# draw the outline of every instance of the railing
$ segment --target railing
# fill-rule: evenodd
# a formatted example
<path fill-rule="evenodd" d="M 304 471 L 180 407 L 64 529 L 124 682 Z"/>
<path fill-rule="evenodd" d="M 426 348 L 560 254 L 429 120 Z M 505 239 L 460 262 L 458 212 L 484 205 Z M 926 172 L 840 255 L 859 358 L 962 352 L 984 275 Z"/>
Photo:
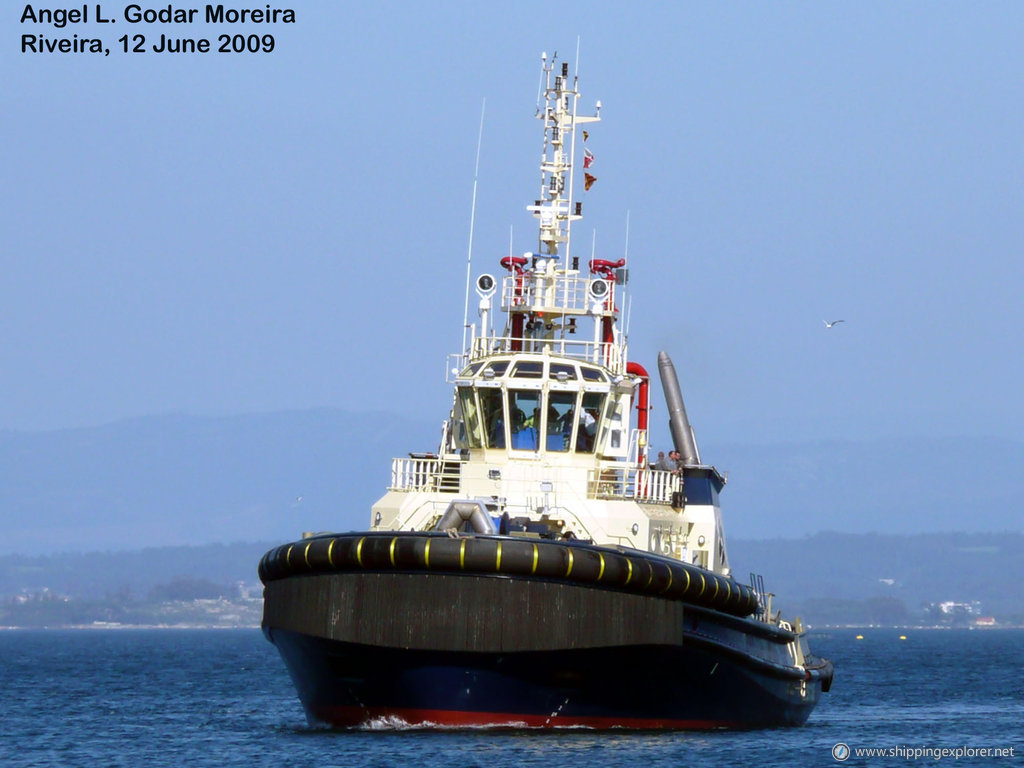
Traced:
<path fill-rule="evenodd" d="M 618 499 L 628 499 L 657 504 L 672 504 L 674 495 L 682 490 L 682 478 L 673 472 L 640 468 L 623 465 L 592 470 L 588 474 L 588 495 L 595 498 Z M 456 462 L 443 462 L 436 458 L 394 458 L 392 464 L 390 490 L 397 491 L 448 492 L 454 493 L 459 491 L 460 464 Z M 540 482 L 533 478 L 516 481 L 531 486 Z M 544 470 L 546 476 L 554 476 L 553 471 L 549 468 Z"/>
<path fill-rule="evenodd" d="M 439 473 L 440 463 L 438 459 L 412 458 L 394 458 L 392 464 L 391 482 L 388 490 L 427 491 L 435 490 Z"/>
<path fill-rule="evenodd" d="M 555 272 L 551 274 L 540 274 L 528 273 L 521 275 L 503 277 L 500 308 L 505 311 L 539 311 L 570 314 L 586 314 L 595 300 L 589 295 L 589 287 L 597 278 Z"/>
<path fill-rule="evenodd" d="M 394 458 L 392 464 L 391 482 L 387 489 L 395 491 L 416 491 L 450 493 L 459 493 L 461 486 L 461 462 L 457 460 L 447 460 L 435 458 L 410 458 Z"/>
<path fill-rule="evenodd" d="M 474 337 L 468 354 L 459 358 L 459 364 L 464 365 L 474 360 L 493 354 L 517 351 L 540 354 L 546 350 L 551 353 L 569 357 L 607 367 L 614 375 L 624 371 L 626 352 L 625 345 L 608 342 L 598 342 L 581 338 L 524 336 L 518 338 L 502 335 Z"/>
<path fill-rule="evenodd" d="M 673 495 L 682 492 L 682 479 L 680 475 L 669 471 L 646 469 L 636 469 L 634 480 L 634 499 L 659 503 L 672 503 Z"/>
<path fill-rule="evenodd" d="M 682 491 L 682 481 L 680 476 L 672 472 L 624 466 L 592 470 L 589 477 L 589 493 L 596 498 L 621 499 L 632 499 L 649 503 L 672 504 L 674 494 Z"/>

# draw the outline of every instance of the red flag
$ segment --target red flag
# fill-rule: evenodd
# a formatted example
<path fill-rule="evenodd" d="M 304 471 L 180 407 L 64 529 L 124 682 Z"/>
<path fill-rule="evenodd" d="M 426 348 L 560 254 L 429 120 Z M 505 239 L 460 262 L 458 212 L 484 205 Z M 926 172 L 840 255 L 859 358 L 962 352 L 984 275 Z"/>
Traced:
<path fill-rule="evenodd" d="M 589 168 L 594 161 L 594 157 L 593 153 L 589 151 L 589 149 L 584 148 L 584 169 Z"/>
<path fill-rule="evenodd" d="M 586 172 L 584 175 L 585 191 L 588 191 L 597 179 L 596 177 Z"/>

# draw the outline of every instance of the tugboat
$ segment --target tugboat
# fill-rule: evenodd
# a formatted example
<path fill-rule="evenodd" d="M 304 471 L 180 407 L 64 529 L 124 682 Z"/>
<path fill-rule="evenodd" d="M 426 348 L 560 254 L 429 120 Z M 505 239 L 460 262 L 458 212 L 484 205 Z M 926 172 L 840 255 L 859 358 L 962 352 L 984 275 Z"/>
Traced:
<path fill-rule="evenodd" d="M 536 250 L 499 259 L 505 275 L 481 274 L 475 281 L 480 313 L 450 371 L 455 394 L 438 451 L 393 459 L 388 492 L 371 508 L 368 531 L 308 535 L 267 552 L 258 569 L 265 588 L 262 630 L 283 656 L 309 721 L 338 727 L 411 726 L 565 727 L 687 729 L 793 726 L 803 724 L 832 679 L 832 663 L 810 656 L 799 619 L 789 622 L 773 609 L 760 577 L 736 581 L 728 562 L 719 499 L 726 479 L 700 458 L 671 360 L 661 351 L 657 363 L 669 410 L 671 438 L 680 457 L 675 464 L 649 463 L 649 373 L 629 358 L 620 311 L 629 276 L 626 261 L 591 258 L 582 268 L 570 249 L 570 225 L 582 218 L 582 205 L 573 198 L 577 126 L 600 118 L 577 115 L 578 85 L 567 64 L 543 57 L 541 195 L 527 208 L 540 222 Z M 493 330 L 495 304 L 504 314 L 504 329 Z"/>

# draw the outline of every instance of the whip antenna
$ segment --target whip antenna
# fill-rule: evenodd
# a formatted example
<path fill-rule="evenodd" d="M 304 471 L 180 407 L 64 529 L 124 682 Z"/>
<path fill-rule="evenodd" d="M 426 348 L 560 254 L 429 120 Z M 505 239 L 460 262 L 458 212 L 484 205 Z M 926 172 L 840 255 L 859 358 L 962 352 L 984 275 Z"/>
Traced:
<path fill-rule="evenodd" d="M 466 336 L 468 328 L 468 309 L 470 288 L 471 268 L 475 219 L 475 211 L 477 196 L 479 165 L 486 100 L 485 97 L 482 102 L 475 166 L 471 210 L 471 214 L 467 260 L 466 280 L 464 314 L 463 334 L 461 350 L 464 355 L 466 351 Z"/>
<path fill-rule="evenodd" d="M 625 232 L 624 260 L 628 266 L 629 242 L 630 214 L 629 209 L 627 209 Z M 632 298 L 629 294 L 627 297 L 628 305 L 624 330 L 626 339 L 628 339 L 632 305 Z"/>
<path fill-rule="evenodd" d="M 546 67 L 547 56 L 546 52 L 542 52 L 541 59 L 542 57 L 542 67 L 539 80 L 536 101 L 536 115 L 540 115 L 540 99 L 543 88 L 545 67 Z"/>

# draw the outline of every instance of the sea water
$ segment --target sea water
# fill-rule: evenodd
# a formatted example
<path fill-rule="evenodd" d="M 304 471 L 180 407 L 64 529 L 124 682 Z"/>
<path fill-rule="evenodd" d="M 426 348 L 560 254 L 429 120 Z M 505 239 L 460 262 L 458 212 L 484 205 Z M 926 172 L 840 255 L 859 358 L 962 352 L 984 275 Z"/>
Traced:
<path fill-rule="evenodd" d="M 388 724 L 356 731 L 335 731 L 308 727 L 281 659 L 258 630 L 106 630 L 0 631 L 0 766 L 242 766 L 309 767 L 352 766 L 495 767 L 502 766 L 774 766 L 949 764 L 961 765 L 1011 765 L 1024 763 L 1024 630 L 835 630 L 813 633 L 810 639 L 814 651 L 835 661 L 835 683 L 803 728 L 737 732 L 710 732 L 419 730 Z M 857 754 L 864 749 L 889 751 L 885 756 Z M 615 670 L 597 670 L 595 674 L 614 675 Z"/>

